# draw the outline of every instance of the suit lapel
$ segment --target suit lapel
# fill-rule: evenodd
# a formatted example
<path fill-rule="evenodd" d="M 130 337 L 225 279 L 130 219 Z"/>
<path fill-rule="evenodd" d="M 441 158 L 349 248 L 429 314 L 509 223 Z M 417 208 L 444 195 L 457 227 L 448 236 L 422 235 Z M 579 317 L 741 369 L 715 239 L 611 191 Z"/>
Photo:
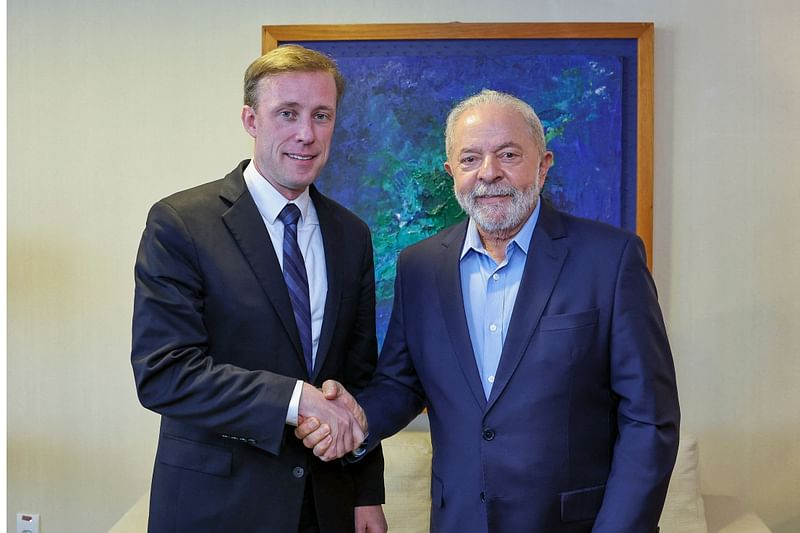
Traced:
<path fill-rule="evenodd" d="M 288 337 L 290 338 L 302 367 L 306 366 L 290 300 L 278 259 L 266 228 L 254 200 L 247 190 L 242 173 L 247 163 L 245 162 L 225 178 L 219 196 L 231 206 L 222 215 L 223 222 L 237 242 L 240 250 L 252 269 L 267 298 L 274 308 Z"/>
<path fill-rule="evenodd" d="M 557 242 L 565 234 L 560 214 L 543 201 L 540 213 L 533 235 L 512 315 L 492 390 L 487 407 L 488 412 L 504 390 L 526 351 L 558 278 L 567 255 L 567 248 Z"/>
<path fill-rule="evenodd" d="M 482 386 L 471 341 L 463 303 L 463 298 L 459 265 L 461 252 L 466 232 L 467 220 L 452 229 L 444 238 L 441 243 L 443 248 L 438 262 L 436 274 L 441 308 L 449 337 L 457 360 L 461 370 L 477 403 L 482 410 L 486 404 L 486 400 Z"/>
<path fill-rule="evenodd" d="M 312 383 L 316 379 L 328 353 L 336 325 L 341 298 L 342 284 L 342 257 L 337 248 L 337 243 L 342 243 L 345 239 L 344 231 L 340 222 L 336 217 L 326 198 L 312 185 L 310 189 L 310 194 L 319 219 L 323 243 L 326 267 L 328 288 L 326 298 L 322 325 L 312 380 Z"/>

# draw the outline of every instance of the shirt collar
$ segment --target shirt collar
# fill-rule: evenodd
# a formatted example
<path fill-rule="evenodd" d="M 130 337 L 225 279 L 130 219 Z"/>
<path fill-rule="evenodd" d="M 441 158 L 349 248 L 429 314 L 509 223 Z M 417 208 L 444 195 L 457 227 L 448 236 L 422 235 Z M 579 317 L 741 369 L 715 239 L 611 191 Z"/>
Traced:
<path fill-rule="evenodd" d="M 518 233 L 511 239 L 507 245 L 506 250 L 508 252 L 510 246 L 515 243 L 527 256 L 532 236 L 538 220 L 542 201 L 541 195 L 538 197 L 535 209 Z M 471 249 L 479 253 L 488 254 L 481 240 L 474 220 L 470 218 L 467 229 L 465 241 L 461 251 L 460 260 L 464 258 Z"/>
<path fill-rule="evenodd" d="M 308 187 L 296 199 L 289 201 L 268 181 L 260 174 L 251 160 L 243 172 L 245 183 L 261 215 L 270 225 L 275 224 L 278 216 L 284 207 L 289 203 L 294 203 L 300 209 L 301 215 L 300 224 L 318 224 L 318 219 L 315 210 L 310 208 L 311 203 Z"/>

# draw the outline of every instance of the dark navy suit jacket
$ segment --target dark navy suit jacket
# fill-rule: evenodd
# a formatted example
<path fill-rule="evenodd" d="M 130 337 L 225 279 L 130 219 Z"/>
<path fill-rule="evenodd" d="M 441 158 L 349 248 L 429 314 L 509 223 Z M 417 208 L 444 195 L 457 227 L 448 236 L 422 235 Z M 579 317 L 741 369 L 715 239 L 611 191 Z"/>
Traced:
<path fill-rule="evenodd" d="M 306 479 L 311 472 L 321 531 L 335 533 L 354 530 L 353 506 L 383 503 L 382 453 L 369 454 L 362 464 L 348 466 L 318 461 L 285 424 L 287 407 L 297 378 L 320 385 L 325 379 L 337 379 L 358 391 L 370 380 L 377 358 L 375 334 L 373 257 L 369 230 L 361 220 L 311 187 L 310 193 L 319 218 L 326 260 L 328 290 L 314 374 L 308 377 L 286 285 L 269 234 L 242 177 L 245 161 L 224 178 L 171 196 L 154 205 L 148 216 L 135 267 L 136 286 L 133 325 L 132 363 L 139 397 L 144 406 L 163 415 L 152 484 L 149 526 L 151 532 L 211 532 L 234 531 L 287 533 L 297 530 Z"/>
<path fill-rule="evenodd" d="M 428 408 L 433 446 L 431 531 L 451 533 L 527 532 L 544 533 L 610 532 L 617 533 L 655 533 L 677 451 L 679 411 L 673 362 L 655 290 L 640 239 L 616 228 L 566 215 L 544 203 L 535 229 L 491 395 L 487 402 L 481 385 L 464 312 L 458 261 L 468 225 L 464 222 L 403 251 L 399 260 L 393 312 L 374 380 L 358 398 L 368 415 L 371 439 L 385 438 L 403 427 L 424 407 Z"/>

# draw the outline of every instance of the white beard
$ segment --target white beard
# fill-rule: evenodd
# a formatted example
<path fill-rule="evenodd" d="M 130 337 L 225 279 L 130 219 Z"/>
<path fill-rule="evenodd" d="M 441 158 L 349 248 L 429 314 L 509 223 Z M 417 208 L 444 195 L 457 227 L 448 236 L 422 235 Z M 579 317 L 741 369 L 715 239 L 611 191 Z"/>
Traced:
<path fill-rule="evenodd" d="M 502 233 L 521 226 L 527 219 L 536 207 L 541 189 L 535 183 L 526 189 L 517 189 L 509 185 L 500 183 L 490 184 L 479 183 L 475 188 L 468 192 L 462 193 L 455 189 L 456 200 L 462 208 L 481 230 L 489 234 Z M 476 203 L 476 198 L 487 196 L 501 196 L 499 195 L 511 196 L 510 204 L 489 206 Z"/>

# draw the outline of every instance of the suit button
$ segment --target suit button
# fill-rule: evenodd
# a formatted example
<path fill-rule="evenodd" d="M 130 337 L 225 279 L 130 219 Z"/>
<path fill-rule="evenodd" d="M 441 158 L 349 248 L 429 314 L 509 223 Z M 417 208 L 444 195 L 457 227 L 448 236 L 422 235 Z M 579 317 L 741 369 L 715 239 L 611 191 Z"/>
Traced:
<path fill-rule="evenodd" d="M 487 428 L 483 430 L 482 436 L 484 440 L 489 441 L 493 440 L 495 437 L 495 432 L 492 428 Z"/>
<path fill-rule="evenodd" d="M 296 478 L 301 478 L 304 476 L 305 472 L 304 468 L 297 466 L 298 467 L 294 467 L 292 471 L 292 475 Z"/>
<path fill-rule="evenodd" d="M 481 492 L 480 495 L 480 501 L 484 503 L 485 503 L 486 499 L 485 497 L 485 493 L 483 492 Z"/>

